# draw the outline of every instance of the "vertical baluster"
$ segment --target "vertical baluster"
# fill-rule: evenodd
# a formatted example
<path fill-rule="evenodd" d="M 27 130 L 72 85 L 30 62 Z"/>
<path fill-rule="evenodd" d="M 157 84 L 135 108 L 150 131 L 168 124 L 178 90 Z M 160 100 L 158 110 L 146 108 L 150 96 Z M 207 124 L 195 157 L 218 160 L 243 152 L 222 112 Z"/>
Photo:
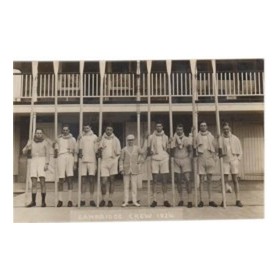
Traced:
<path fill-rule="evenodd" d="M 167 90 L 167 76 L 166 75 L 168 74 L 164 73 L 163 74 L 163 95 L 166 96 L 168 95 Z"/>
<path fill-rule="evenodd" d="M 237 72 L 237 91 L 238 97 L 240 94 L 240 74 L 241 73 Z"/>
<path fill-rule="evenodd" d="M 253 75 L 254 77 L 253 81 L 254 79 L 254 93 L 256 96 L 257 92 L 257 84 L 256 77 L 256 73 L 255 71 Z"/>
<path fill-rule="evenodd" d="M 241 72 L 241 94 L 244 95 L 245 93 L 244 78 L 244 72 Z"/>
<path fill-rule="evenodd" d="M 175 73 L 176 81 L 176 95 L 179 95 L 179 73 Z M 174 95 L 175 95 L 175 93 L 173 90 L 171 94 Z"/>
<path fill-rule="evenodd" d="M 32 75 L 29 75 L 29 92 L 30 98 L 32 96 L 32 92 L 33 80 Z"/>
<path fill-rule="evenodd" d="M 154 74 L 151 74 L 151 96 L 155 95 L 154 94 Z"/>
<path fill-rule="evenodd" d="M 146 97 L 147 93 L 146 81 L 146 77 L 144 73 L 142 75 L 143 79 L 142 88 L 143 95 L 145 95 Z"/>
<path fill-rule="evenodd" d="M 159 88 L 162 89 L 164 88 L 163 77 L 162 78 L 163 74 L 164 73 L 159 73 Z"/>
<path fill-rule="evenodd" d="M 155 87 L 156 95 L 160 94 L 159 93 L 158 80 L 158 73 L 155 73 Z"/>
<path fill-rule="evenodd" d="M 183 95 L 183 73 L 180 73 L 180 90 L 179 95 Z"/>
<path fill-rule="evenodd" d="M 44 95 L 42 91 L 42 74 L 40 74 L 38 75 L 39 89 L 39 94 L 38 92 L 39 96 L 42 96 L 43 98 Z"/>
<path fill-rule="evenodd" d="M 29 97 L 29 94 L 27 88 L 28 88 L 28 84 L 29 80 L 28 75 L 24 75 L 23 78 L 24 76 L 24 95 L 25 97 Z"/>
<path fill-rule="evenodd" d="M 224 81 L 225 85 L 225 95 L 228 96 L 230 94 L 229 89 L 229 73 L 227 72 L 225 72 L 225 77 Z"/>
<path fill-rule="evenodd" d="M 236 87 L 235 82 L 236 84 L 236 77 L 234 72 L 232 73 L 233 81 L 233 95 L 236 96 Z"/>
<path fill-rule="evenodd" d="M 175 73 L 171 73 L 171 82 L 172 90 L 173 94 L 177 94 L 175 92 Z"/>
<path fill-rule="evenodd" d="M 99 75 L 97 74 L 92 74 L 93 76 L 93 80 L 95 85 L 95 89 L 94 96 L 97 96 L 95 97 L 99 96 Z M 104 94 L 106 95 L 106 93 L 104 90 Z M 106 79 L 104 82 L 105 85 L 106 81 Z"/>
<path fill-rule="evenodd" d="M 253 85 L 252 76 L 252 72 L 249 73 L 250 88 L 250 93 L 252 96 L 253 92 Z"/>
<path fill-rule="evenodd" d="M 248 74 L 246 71 L 245 75 L 245 79 L 246 91 L 246 95 L 248 95 Z"/>
<path fill-rule="evenodd" d="M 206 77 L 206 73 L 203 73 L 203 89 L 204 95 L 207 95 L 206 88 L 206 82 L 205 84 Z"/>
<path fill-rule="evenodd" d="M 260 78 L 261 74 L 262 73 L 258 72 L 258 94 L 261 94 L 261 79 Z"/>
<path fill-rule="evenodd" d="M 188 73 L 189 81 L 188 86 L 189 84 L 189 88 L 188 92 L 191 97 L 193 91 L 192 84 L 192 77 L 191 73 Z"/>
<path fill-rule="evenodd" d="M 210 88 L 211 84 L 210 83 L 210 73 L 207 73 L 207 81 L 208 95 L 210 96 L 211 95 Z"/>
<path fill-rule="evenodd" d="M 221 95 L 223 95 L 224 86 L 223 83 L 224 75 L 223 74 L 225 73 L 220 73 L 220 77 L 221 81 L 220 79 L 221 89 Z"/>
<path fill-rule="evenodd" d="M 132 76 L 133 85 L 132 88 L 131 92 L 131 96 L 135 97 L 135 76 L 132 72 L 132 74 L 128 74 Z"/>
<path fill-rule="evenodd" d="M 203 96 L 202 89 L 201 91 L 202 87 L 201 77 L 201 73 L 198 74 L 199 78 L 199 91 L 201 96 Z"/>
<path fill-rule="evenodd" d="M 261 72 L 262 80 L 262 90 L 261 91 L 263 95 L 264 93 L 264 74 L 265 73 Z"/>
<path fill-rule="evenodd" d="M 48 91 L 47 96 L 50 97 L 51 83 L 51 78 L 50 74 L 47 74 L 48 80 Z"/>
<path fill-rule="evenodd" d="M 179 79 L 179 73 L 173 73 L 174 75 L 174 83 L 175 83 L 173 87 L 172 92 L 171 91 L 172 96 L 178 96 L 180 94 Z M 176 88 L 175 90 L 175 86 L 176 84 Z"/>

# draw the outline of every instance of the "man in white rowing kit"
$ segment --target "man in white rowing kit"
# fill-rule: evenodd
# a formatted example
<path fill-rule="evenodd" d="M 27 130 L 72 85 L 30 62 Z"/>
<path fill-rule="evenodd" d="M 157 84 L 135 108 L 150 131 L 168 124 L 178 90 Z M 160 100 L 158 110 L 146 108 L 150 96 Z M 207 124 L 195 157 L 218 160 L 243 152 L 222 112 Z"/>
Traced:
<path fill-rule="evenodd" d="M 81 199 L 80 206 L 82 207 L 86 205 L 86 193 L 87 187 L 86 185 L 88 177 L 89 185 L 90 199 L 90 203 L 89 203 L 91 207 L 95 207 L 96 205 L 94 200 L 94 196 L 95 178 L 97 167 L 96 159 L 97 145 L 97 136 L 93 132 L 89 123 L 85 123 L 83 126 L 83 134 L 79 137 L 77 145 L 78 145 L 78 156 L 81 161 L 81 166 L 79 166 L 81 175 L 81 184 L 82 182 L 81 191 Z"/>
<path fill-rule="evenodd" d="M 148 141 L 148 155 L 151 155 L 152 161 L 151 159 L 153 181 L 152 185 L 153 201 L 150 207 L 157 207 L 157 201 L 156 194 L 157 190 L 156 188 L 158 181 L 159 177 L 161 177 L 162 188 L 164 204 L 163 204 L 166 208 L 171 206 L 167 199 L 167 180 L 169 172 L 169 143 L 168 136 L 164 133 L 162 121 L 158 121 L 156 124 L 156 128 L 152 135 L 149 136 Z"/>
<path fill-rule="evenodd" d="M 213 201 L 212 196 L 212 174 L 214 173 L 216 162 L 216 157 L 217 143 L 214 137 L 208 130 L 207 123 L 203 120 L 200 124 L 200 129 L 197 135 L 195 142 L 195 155 L 197 151 L 198 157 L 198 168 L 200 183 L 199 187 L 200 191 L 200 201 L 197 207 L 203 207 L 204 205 L 202 197 L 203 186 L 204 184 L 204 177 L 206 176 L 207 180 L 207 184 L 209 204 L 210 207 L 217 207 L 218 205 Z"/>
<path fill-rule="evenodd" d="M 114 183 L 115 175 L 118 174 L 118 160 L 120 155 L 121 149 L 120 142 L 118 138 L 114 134 L 112 125 L 108 125 L 105 129 L 105 133 L 103 135 L 101 139 L 98 139 L 99 143 L 98 153 L 101 158 L 101 187 L 102 199 L 99 204 L 99 207 L 103 207 L 106 205 L 105 198 L 106 200 L 107 185 L 109 185 L 109 195 L 107 207 L 113 207 L 112 197 L 114 192 Z"/>
<path fill-rule="evenodd" d="M 23 149 L 23 154 L 27 154 L 28 157 L 31 157 L 30 172 L 30 176 L 32 184 L 32 199 L 31 203 L 26 206 L 28 207 L 32 207 L 36 206 L 37 182 L 39 177 L 41 188 L 41 192 L 42 200 L 41 207 L 46 207 L 46 201 L 45 203 L 46 195 L 46 188 L 45 184 L 46 172 L 48 169 L 50 159 L 50 155 L 49 146 L 46 140 L 44 139 L 43 130 L 37 127 L 34 137 L 32 141 L 28 141 L 27 145 Z"/>
<path fill-rule="evenodd" d="M 176 179 L 177 185 L 177 189 L 179 194 L 180 200 L 178 206 L 184 206 L 183 195 L 183 182 L 184 180 L 188 196 L 188 200 L 187 207 L 190 208 L 192 207 L 192 190 L 190 181 L 190 177 L 192 169 L 192 139 L 184 135 L 184 129 L 182 124 L 178 124 L 176 128 L 176 132 L 171 142 L 171 151 L 174 156 L 174 171 Z"/>
<path fill-rule="evenodd" d="M 69 125 L 65 124 L 62 128 L 62 134 L 60 134 L 55 142 L 55 155 L 58 159 L 58 175 L 59 179 L 58 186 L 58 202 L 57 207 L 63 207 L 63 197 L 62 199 L 64 181 L 65 177 L 68 185 L 68 202 L 67 206 L 72 208 L 73 204 L 72 199 L 73 183 L 74 169 L 78 168 L 77 167 L 76 146 L 76 141 L 70 132 Z"/>

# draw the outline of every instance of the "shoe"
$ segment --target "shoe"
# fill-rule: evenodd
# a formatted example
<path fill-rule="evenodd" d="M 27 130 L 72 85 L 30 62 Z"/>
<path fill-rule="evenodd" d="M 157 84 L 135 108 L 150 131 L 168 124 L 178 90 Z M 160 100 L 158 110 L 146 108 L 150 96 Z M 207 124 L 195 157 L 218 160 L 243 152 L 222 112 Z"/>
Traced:
<path fill-rule="evenodd" d="M 80 201 L 80 207 L 82 207 L 86 205 L 85 201 Z"/>
<path fill-rule="evenodd" d="M 203 201 L 200 201 L 198 205 L 198 207 L 202 208 L 204 205 Z"/>
<path fill-rule="evenodd" d="M 243 207 L 243 205 L 240 200 L 237 200 L 236 202 L 236 206 L 241 207 Z"/>
<path fill-rule="evenodd" d="M 164 206 L 167 207 L 171 207 L 170 203 L 166 200 L 165 202 L 164 200 Z"/>
<path fill-rule="evenodd" d="M 192 202 L 188 202 L 187 207 L 188 208 L 192 208 L 193 207 Z"/>
<path fill-rule="evenodd" d="M 58 207 L 62 207 L 63 206 L 63 202 L 59 200 L 57 206 Z"/>
<path fill-rule="evenodd" d="M 42 202 L 41 207 L 46 207 L 46 203 L 44 202 Z"/>
<path fill-rule="evenodd" d="M 66 206 L 71 207 L 73 206 L 73 205 L 72 201 L 68 201 L 68 205 Z"/>
<path fill-rule="evenodd" d="M 122 206 L 122 207 L 126 207 L 127 205 L 127 203 L 123 203 Z"/>
<path fill-rule="evenodd" d="M 181 200 L 180 202 L 179 200 L 178 206 L 183 206 L 184 204 L 183 200 Z"/>
<path fill-rule="evenodd" d="M 34 201 L 31 202 L 31 203 L 26 206 L 28 208 L 36 206 L 36 202 Z"/>
<path fill-rule="evenodd" d="M 224 207 L 224 202 L 222 200 L 222 204 L 221 202 L 220 207 Z"/>
<path fill-rule="evenodd" d="M 92 207 L 96 207 L 96 204 L 94 200 L 91 200 L 90 203 L 91 208 Z"/>
<path fill-rule="evenodd" d="M 107 206 L 109 207 L 113 207 L 113 204 L 111 200 L 109 200 Z"/>
<path fill-rule="evenodd" d="M 99 202 L 99 207 L 104 207 L 105 205 L 105 200 L 101 200 L 100 204 Z"/>
<path fill-rule="evenodd" d="M 151 207 L 156 207 L 157 206 L 157 202 L 155 201 L 154 200 L 150 206 Z"/>
<path fill-rule="evenodd" d="M 218 206 L 214 201 L 210 201 L 209 204 L 210 207 L 218 207 Z"/>
<path fill-rule="evenodd" d="M 134 204 L 134 206 L 139 207 L 140 207 L 140 204 L 137 202 L 132 204 Z"/>

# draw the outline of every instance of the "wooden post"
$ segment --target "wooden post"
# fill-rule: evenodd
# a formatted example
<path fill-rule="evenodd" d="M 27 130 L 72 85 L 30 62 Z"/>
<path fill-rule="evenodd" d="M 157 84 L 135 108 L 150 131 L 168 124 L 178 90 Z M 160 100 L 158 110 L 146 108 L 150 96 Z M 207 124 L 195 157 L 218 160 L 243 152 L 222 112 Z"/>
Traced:
<path fill-rule="evenodd" d="M 54 122 L 54 135 L 55 141 L 57 141 L 58 133 L 58 77 L 59 63 L 58 61 L 54 61 L 53 63 L 55 79 L 55 86 L 54 97 L 55 104 L 54 109 L 55 107 Z M 57 207 L 58 197 L 58 184 L 57 179 L 58 181 L 58 172 L 57 167 L 58 169 L 57 162 L 57 158 L 55 158 L 54 161 L 54 179 L 55 197 L 55 207 Z"/>
<path fill-rule="evenodd" d="M 80 61 L 79 69 L 80 75 L 80 106 L 79 125 L 79 129 L 80 137 L 82 136 L 83 124 L 83 92 L 84 92 L 83 88 L 83 84 L 84 78 L 83 80 L 84 65 L 84 61 Z M 78 161 L 79 161 L 78 172 L 78 206 L 80 209 L 81 195 L 81 186 L 82 182 L 81 181 L 81 173 L 82 159 L 79 158 Z M 79 143 L 77 143 L 78 145 L 78 152 L 79 150 Z"/>
<path fill-rule="evenodd" d="M 151 131 L 151 69 L 152 63 L 151 59 L 146 61 L 147 65 L 147 84 L 148 90 L 147 88 L 148 98 L 148 110 L 147 121 L 148 135 L 150 135 Z M 150 197 L 151 189 L 150 180 L 149 176 L 151 171 L 151 160 L 149 156 L 147 159 L 147 180 L 148 198 L 148 206 L 150 206 Z"/>
<path fill-rule="evenodd" d="M 196 148 L 195 142 L 196 140 L 197 135 L 198 119 L 198 112 L 197 107 L 195 102 L 197 99 L 197 75 L 196 60 L 190 60 L 190 63 L 192 75 L 192 113 L 193 127 L 192 131 L 193 143 L 193 147 Z M 198 196 L 197 192 L 198 186 L 197 161 L 197 157 L 193 155 L 193 178 L 194 182 L 195 200 L 195 207 L 197 207 L 197 200 Z"/>
<path fill-rule="evenodd" d="M 102 137 L 102 133 L 103 115 L 103 86 L 105 71 L 105 67 L 106 63 L 105 61 L 101 61 L 99 62 L 100 72 L 100 97 L 99 116 L 99 131 L 98 136 L 101 137 Z M 99 200 L 101 185 L 101 159 L 99 156 L 98 161 L 98 165 L 97 184 L 97 207 L 99 207 Z"/>
<path fill-rule="evenodd" d="M 169 114 L 170 138 L 174 137 L 173 136 L 173 118 L 172 105 L 172 101 L 171 82 L 171 70 L 172 62 L 171 60 L 167 60 L 166 62 L 168 78 L 168 87 L 169 105 Z M 172 202 L 174 208 L 175 206 L 175 195 L 174 170 L 174 158 L 175 157 L 171 156 L 171 175 L 172 193 Z"/>
<path fill-rule="evenodd" d="M 34 102 L 37 96 L 37 84 L 38 66 L 38 62 L 33 60 L 32 65 L 32 81 L 31 100 L 30 118 L 29 127 L 29 141 L 32 142 L 35 131 L 36 123 L 36 113 L 34 109 Z M 31 158 L 27 158 L 27 168 L 26 177 L 25 196 L 25 207 L 28 203 L 28 192 L 31 186 L 30 170 L 31 162 Z"/>
<path fill-rule="evenodd" d="M 215 60 L 212 60 L 213 76 L 213 86 L 215 97 L 215 104 L 216 120 L 217 130 L 218 142 L 218 146 L 220 150 L 222 148 L 220 126 L 220 120 L 218 102 L 218 92 L 217 88 L 216 71 L 216 64 Z M 225 185 L 224 176 L 223 163 L 223 159 L 221 156 L 220 161 L 220 170 L 222 186 L 222 187 L 223 207 L 226 208 L 226 202 Z"/>

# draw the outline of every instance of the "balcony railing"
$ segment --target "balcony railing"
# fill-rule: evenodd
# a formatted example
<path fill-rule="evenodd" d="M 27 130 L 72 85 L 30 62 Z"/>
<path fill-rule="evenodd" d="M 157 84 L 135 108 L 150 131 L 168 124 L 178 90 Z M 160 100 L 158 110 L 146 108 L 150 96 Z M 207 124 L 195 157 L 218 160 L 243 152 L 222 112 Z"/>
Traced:
<path fill-rule="evenodd" d="M 218 72 L 216 76 L 218 91 L 218 95 L 231 99 L 235 99 L 241 96 L 264 96 L 264 76 L 263 72 Z M 103 90 L 104 98 L 108 99 L 113 98 L 137 98 L 137 77 L 135 73 L 125 74 L 106 74 L 104 78 Z M 80 74 L 76 73 L 70 74 L 58 74 L 57 97 L 69 100 L 80 97 Z M 171 89 L 173 97 L 191 97 L 193 92 L 192 85 L 192 77 L 191 73 L 181 73 L 175 72 L 171 74 Z M 17 101 L 31 98 L 32 94 L 33 79 L 31 74 L 17 74 L 14 74 L 14 100 Z M 38 74 L 37 94 L 36 98 L 41 100 L 48 99 L 54 99 L 55 95 L 55 77 L 53 73 L 48 74 Z M 151 73 L 150 80 L 150 94 L 151 98 L 166 98 L 169 96 L 168 91 L 168 78 L 167 73 Z M 83 77 L 83 98 L 100 98 L 100 75 L 97 73 L 85 73 Z M 213 88 L 212 73 L 197 73 L 197 93 L 199 98 L 210 97 L 214 95 Z M 140 97 L 146 98 L 148 95 L 148 73 L 142 73 L 140 76 Z"/>

